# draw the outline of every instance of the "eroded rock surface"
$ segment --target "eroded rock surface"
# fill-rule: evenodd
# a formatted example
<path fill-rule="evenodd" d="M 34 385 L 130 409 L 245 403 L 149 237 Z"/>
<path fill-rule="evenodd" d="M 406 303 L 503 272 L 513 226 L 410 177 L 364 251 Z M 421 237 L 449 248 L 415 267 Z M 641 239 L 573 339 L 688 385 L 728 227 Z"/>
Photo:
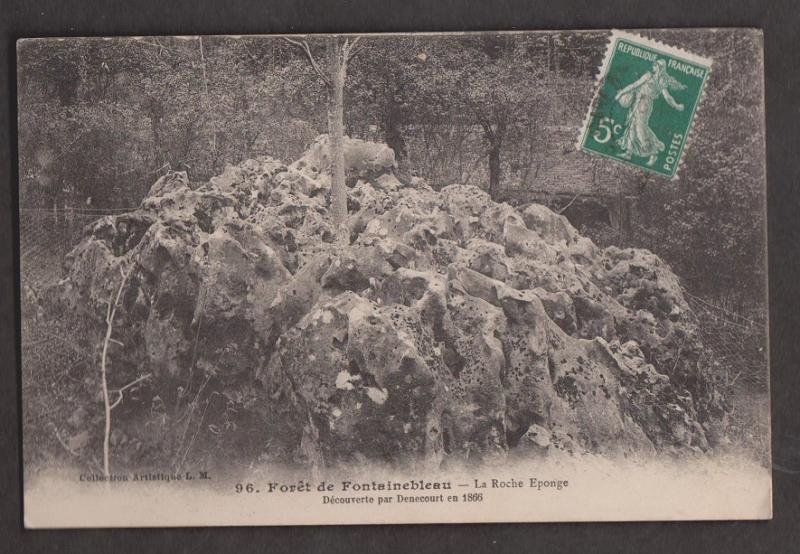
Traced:
<path fill-rule="evenodd" d="M 103 331 L 107 309 L 126 270 L 134 264 L 114 323 L 122 340 L 111 349 L 115 382 L 121 384 L 147 371 L 153 375 L 141 397 L 129 402 L 126 418 L 133 423 L 151 417 L 156 400 L 164 417 L 180 417 L 180 406 L 215 395 L 225 400 L 201 423 L 253 459 L 319 465 L 364 461 L 440 464 L 451 458 L 477 460 L 514 453 L 523 456 L 592 452 L 609 456 L 708 451 L 721 439 L 727 412 L 699 361 L 702 347 L 675 274 L 649 251 L 598 247 L 575 230 L 564 217 L 536 204 L 520 212 L 472 186 L 451 185 L 436 193 L 419 178 L 405 184 L 394 176 L 394 155 L 385 145 L 352 140 L 346 142 L 350 244 L 337 246 L 328 213 L 327 137 L 320 137 L 303 158 L 287 165 L 271 158 L 250 159 L 195 188 L 183 174 L 170 174 L 156 182 L 136 212 L 102 219 L 87 227 L 83 240 L 69 255 L 57 294 L 61 305 L 90 318 Z M 149 438 L 132 424 L 125 429 L 142 445 Z"/>

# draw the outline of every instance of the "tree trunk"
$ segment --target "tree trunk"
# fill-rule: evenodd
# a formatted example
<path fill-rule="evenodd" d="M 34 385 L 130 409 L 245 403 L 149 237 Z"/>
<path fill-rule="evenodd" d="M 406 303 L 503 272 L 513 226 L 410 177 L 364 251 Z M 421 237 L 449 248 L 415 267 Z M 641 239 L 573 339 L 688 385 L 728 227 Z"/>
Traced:
<path fill-rule="evenodd" d="M 501 180 L 501 146 L 500 142 L 494 142 L 490 145 L 489 154 L 489 188 L 488 192 L 491 198 L 495 201 L 499 191 Z"/>
<path fill-rule="evenodd" d="M 199 51 L 202 64 L 202 81 L 204 98 L 203 103 L 203 108 L 206 113 L 206 117 L 210 120 L 212 131 L 212 155 L 211 172 L 213 173 L 216 168 L 216 162 L 218 157 L 217 144 L 217 131 L 215 119 L 211 111 L 208 89 L 208 83 L 206 59 L 204 53 L 203 41 L 202 37 L 199 37 Z"/>
<path fill-rule="evenodd" d="M 507 127 L 507 120 L 505 114 L 495 115 L 495 124 L 487 122 L 482 123 L 485 138 L 489 145 L 489 182 L 488 193 L 493 200 L 497 200 L 497 196 L 500 192 L 501 178 L 501 150 Z"/>
<path fill-rule="evenodd" d="M 344 86 L 347 68 L 347 61 L 336 37 L 331 37 L 329 47 L 332 95 L 331 111 L 329 120 L 330 130 L 331 178 L 331 209 L 337 240 L 340 244 L 349 242 L 349 232 L 346 226 L 347 211 L 345 181 L 344 146 Z"/>
<path fill-rule="evenodd" d="M 400 92 L 399 90 L 394 92 L 389 100 L 384 126 L 385 132 L 384 134 L 386 143 L 395 153 L 395 158 L 398 162 L 405 158 L 406 154 L 406 148 L 400 125 L 401 124 L 400 109 L 398 105 L 396 97 Z"/>

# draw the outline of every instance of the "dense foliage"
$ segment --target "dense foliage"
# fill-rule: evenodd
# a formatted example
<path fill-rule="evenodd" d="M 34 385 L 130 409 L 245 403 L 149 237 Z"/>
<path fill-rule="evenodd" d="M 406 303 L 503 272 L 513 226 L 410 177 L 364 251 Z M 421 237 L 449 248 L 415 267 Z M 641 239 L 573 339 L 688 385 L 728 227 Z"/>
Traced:
<path fill-rule="evenodd" d="M 21 205 L 26 208 L 62 208 L 88 205 L 101 210 L 136 206 L 155 179 L 169 170 L 187 170 L 190 180 L 201 181 L 221 172 L 225 165 L 263 154 L 292 160 L 327 126 L 328 92 L 301 52 L 281 40 L 258 37 L 191 37 L 68 41 L 27 41 L 19 50 L 20 153 Z M 500 200 L 508 187 L 537 190 L 542 165 L 569 166 L 573 143 L 593 89 L 593 78 L 607 41 L 605 33 L 555 33 L 531 35 L 397 36 L 364 37 L 348 71 L 345 94 L 345 132 L 353 136 L 384 141 L 395 150 L 402 172 L 421 175 L 435 187 L 457 182 L 480 185 Z M 692 290 L 737 309 L 759 305 L 763 298 L 763 123 L 760 49 L 756 48 L 757 37 L 724 32 L 696 35 L 690 43 L 677 31 L 661 38 L 713 57 L 716 62 L 678 181 L 668 182 L 633 171 L 622 171 L 619 182 L 636 195 L 624 223 L 599 222 L 587 230 L 599 242 L 648 247 L 667 259 Z M 323 53 L 323 39 L 310 37 L 313 51 Z M 584 193 L 591 196 L 595 176 L 588 176 Z M 602 160 L 592 165 L 594 169 L 614 163 Z"/>

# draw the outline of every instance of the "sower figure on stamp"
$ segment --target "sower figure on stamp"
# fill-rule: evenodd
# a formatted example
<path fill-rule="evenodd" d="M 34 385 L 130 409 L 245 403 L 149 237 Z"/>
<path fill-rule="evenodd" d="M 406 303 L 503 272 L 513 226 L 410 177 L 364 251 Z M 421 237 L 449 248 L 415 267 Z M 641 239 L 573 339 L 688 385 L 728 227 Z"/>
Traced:
<path fill-rule="evenodd" d="M 647 165 L 651 166 L 656 162 L 658 154 L 666 147 L 658 138 L 649 125 L 649 121 L 653 108 L 654 103 L 658 96 L 663 96 L 669 106 L 679 111 L 684 110 L 684 105 L 679 103 L 670 95 L 669 90 L 682 90 L 687 87 L 666 73 L 666 62 L 662 59 L 658 59 L 653 65 L 652 70 L 644 74 L 637 80 L 618 91 L 614 98 L 624 107 L 629 107 L 626 119 L 625 128 L 622 136 L 617 142 L 623 151 L 622 157 L 629 160 L 634 155 L 640 157 L 648 157 Z"/>

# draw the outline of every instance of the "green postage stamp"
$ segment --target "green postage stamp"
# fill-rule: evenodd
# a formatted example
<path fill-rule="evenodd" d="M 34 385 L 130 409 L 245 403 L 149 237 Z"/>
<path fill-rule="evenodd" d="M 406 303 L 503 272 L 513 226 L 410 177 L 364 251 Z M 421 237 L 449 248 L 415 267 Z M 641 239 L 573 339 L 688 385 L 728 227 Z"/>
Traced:
<path fill-rule="evenodd" d="M 675 177 L 711 66 L 711 60 L 631 33 L 614 31 L 600 71 L 597 89 L 582 129 L 578 146 L 580 150 L 614 159 L 669 178 Z"/>

